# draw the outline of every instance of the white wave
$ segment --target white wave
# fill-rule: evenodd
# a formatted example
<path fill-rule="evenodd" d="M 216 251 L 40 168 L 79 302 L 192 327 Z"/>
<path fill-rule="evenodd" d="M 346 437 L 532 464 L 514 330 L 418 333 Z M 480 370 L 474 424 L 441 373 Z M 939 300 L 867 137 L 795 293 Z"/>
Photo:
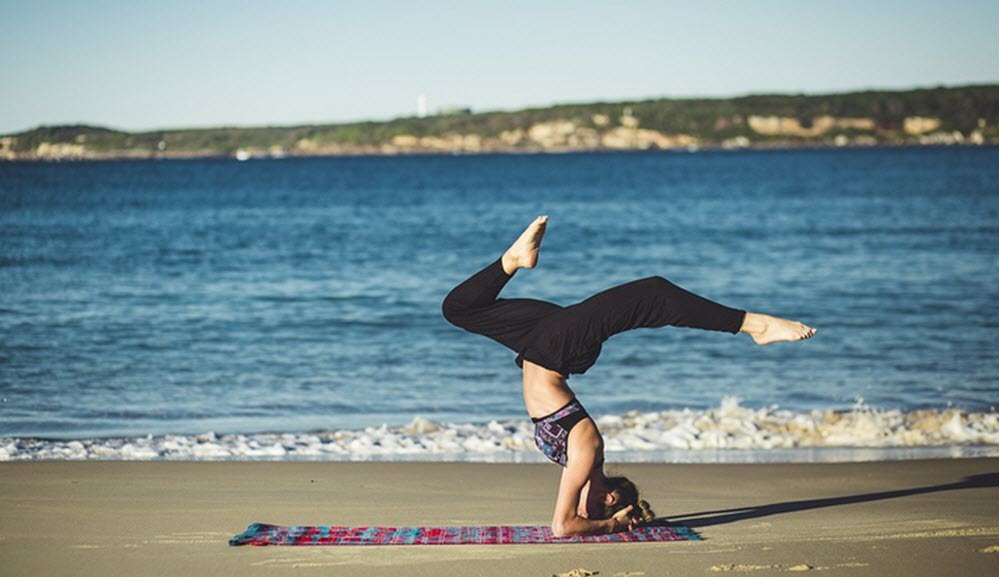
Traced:
<path fill-rule="evenodd" d="M 956 410 L 880 411 L 858 404 L 849 412 L 825 411 L 797 413 L 773 407 L 758 409 L 743 408 L 737 398 L 724 398 L 718 408 L 598 416 L 596 420 L 603 435 L 608 460 L 657 461 L 669 453 L 674 461 L 699 461 L 698 452 L 742 450 L 757 452 L 751 460 L 772 461 L 765 453 L 788 455 L 787 450 L 840 448 L 857 449 L 907 449 L 959 447 L 986 447 L 985 454 L 996 454 L 998 443 L 998 413 L 967 413 Z M 63 460 L 405 460 L 541 461 L 533 442 L 533 429 L 529 419 L 472 424 L 437 423 L 418 416 L 405 426 L 302 433 L 168 435 L 125 438 L 54 440 L 27 438 L 0 438 L 0 461 Z M 687 451 L 691 457 L 677 457 Z"/>

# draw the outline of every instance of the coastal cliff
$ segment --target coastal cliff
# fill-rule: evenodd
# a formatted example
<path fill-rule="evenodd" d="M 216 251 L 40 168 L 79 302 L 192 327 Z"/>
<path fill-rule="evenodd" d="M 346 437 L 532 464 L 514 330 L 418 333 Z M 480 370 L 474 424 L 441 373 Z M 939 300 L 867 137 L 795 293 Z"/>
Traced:
<path fill-rule="evenodd" d="M 387 121 L 286 127 L 222 128 L 128 132 L 84 125 L 44 127 L 0 137 L 0 160 L 39 160 L 234 157 L 241 160 L 258 157 L 388 154 L 595 151 L 600 150 L 690 150 L 702 148 L 737 148 L 902 145 L 997 144 L 998 86 L 987 85 L 896 91 L 874 91 L 820 95 L 757 95 L 725 99 L 663 99 L 629 102 L 577 104 L 508 112 L 473 113 L 464 109 L 427 117 L 407 117 Z"/>

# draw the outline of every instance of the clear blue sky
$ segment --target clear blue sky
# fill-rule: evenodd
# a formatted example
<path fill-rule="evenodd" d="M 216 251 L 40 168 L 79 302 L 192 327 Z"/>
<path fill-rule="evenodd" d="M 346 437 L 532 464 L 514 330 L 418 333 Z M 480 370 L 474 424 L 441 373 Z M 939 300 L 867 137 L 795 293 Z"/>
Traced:
<path fill-rule="evenodd" d="M 998 0 L 797 0 L 521 1 L 282 1 L 0 0 L 0 133 L 11 133 L 43 124 L 86 123 L 133 130 L 196 126 L 289 124 L 389 118 L 415 114 L 417 95 L 426 94 L 429 110 L 461 104 L 479 111 L 575 102 L 685 96 L 726 96 L 765 92 L 821 92 L 998 82 Z"/>

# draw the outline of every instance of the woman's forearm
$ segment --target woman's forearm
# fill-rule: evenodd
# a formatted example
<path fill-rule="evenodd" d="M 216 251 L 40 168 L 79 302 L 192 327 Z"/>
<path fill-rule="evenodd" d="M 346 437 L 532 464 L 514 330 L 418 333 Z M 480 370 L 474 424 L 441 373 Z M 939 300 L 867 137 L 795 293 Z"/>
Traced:
<path fill-rule="evenodd" d="M 603 534 L 615 532 L 622 529 L 616 527 L 615 519 L 592 520 L 577 516 L 575 517 L 553 525 L 552 529 L 555 536 L 578 536 Z"/>

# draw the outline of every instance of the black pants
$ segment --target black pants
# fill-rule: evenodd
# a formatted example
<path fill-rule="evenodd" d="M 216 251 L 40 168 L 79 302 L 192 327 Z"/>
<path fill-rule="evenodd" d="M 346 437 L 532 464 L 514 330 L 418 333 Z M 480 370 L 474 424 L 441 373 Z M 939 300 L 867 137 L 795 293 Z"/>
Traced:
<path fill-rule="evenodd" d="M 444 300 L 442 308 L 445 318 L 453 324 L 470 332 L 488 337 L 518 353 L 516 363 L 521 366 L 524 359 L 566 376 L 583 373 L 596 362 L 604 341 L 616 334 L 636 328 L 674 326 L 738 333 L 746 312 L 721 305 L 689 292 L 660 277 L 652 277 L 631 282 L 599 293 L 579 303 L 566 307 L 535 299 L 501 299 L 497 296 L 512 276 L 505 274 L 499 259 L 453 289 Z"/>

